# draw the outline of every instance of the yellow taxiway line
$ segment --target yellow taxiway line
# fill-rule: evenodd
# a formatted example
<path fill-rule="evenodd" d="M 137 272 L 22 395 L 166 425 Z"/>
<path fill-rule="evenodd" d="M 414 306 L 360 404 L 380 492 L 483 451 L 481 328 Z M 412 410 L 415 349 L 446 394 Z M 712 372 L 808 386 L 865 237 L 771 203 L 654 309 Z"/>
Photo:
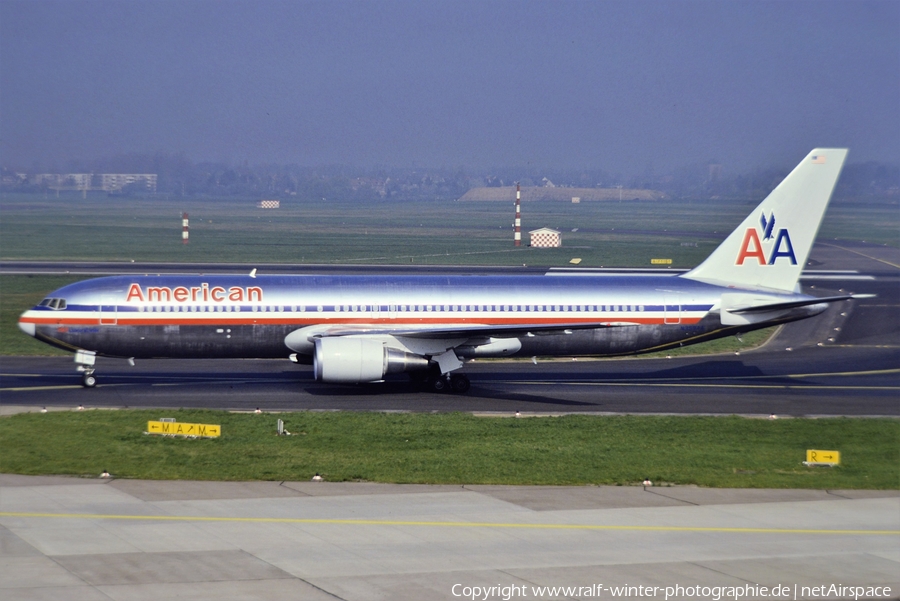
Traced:
<path fill-rule="evenodd" d="M 894 263 L 890 261 L 883 259 L 855 250 L 846 247 L 831 243 L 825 243 L 821 243 L 825 246 L 829 246 L 850 252 L 875 261 L 900 269 L 900 265 Z"/>
<path fill-rule="evenodd" d="M 895 536 L 900 535 L 900 530 L 815 529 L 793 528 L 758 528 L 671 526 L 660 526 L 518 523 L 466 522 L 358 519 L 292 518 L 218 517 L 198 516 L 121 515 L 113 514 L 79 514 L 24 512 L 0 512 L 0 517 L 108 520 L 192 522 L 304 524 L 318 524 L 360 526 L 407 526 L 430 527 L 536 529 L 551 530 L 639 531 L 654 532 L 698 532 L 762 534 L 781 534 Z"/>

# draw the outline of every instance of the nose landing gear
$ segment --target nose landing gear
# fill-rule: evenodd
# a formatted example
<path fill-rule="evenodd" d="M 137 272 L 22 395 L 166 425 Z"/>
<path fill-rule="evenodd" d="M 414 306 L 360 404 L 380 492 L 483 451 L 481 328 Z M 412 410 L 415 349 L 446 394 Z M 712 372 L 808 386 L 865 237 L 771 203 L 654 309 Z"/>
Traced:
<path fill-rule="evenodd" d="M 86 370 L 82 377 L 82 385 L 86 388 L 91 388 L 95 387 L 97 383 L 97 379 L 93 374 L 93 370 Z"/>
<path fill-rule="evenodd" d="M 82 385 L 86 388 L 92 388 L 96 386 L 97 380 L 94 374 L 94 366 L 97 354 L 91 351 L 78 350 L 75 355 L 74 362 L 78 365 L 77 370 L 82 373 Z"/>

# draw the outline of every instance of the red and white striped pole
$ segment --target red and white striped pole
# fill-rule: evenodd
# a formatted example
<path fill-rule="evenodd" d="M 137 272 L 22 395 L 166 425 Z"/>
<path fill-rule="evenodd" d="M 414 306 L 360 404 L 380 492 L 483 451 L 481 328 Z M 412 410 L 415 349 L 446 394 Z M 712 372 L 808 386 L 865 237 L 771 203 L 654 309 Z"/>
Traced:
<path fill-rule="evenodd" d="M 183 212 L 182 219 L 182 224 L 183 228 L 182 235 L 183 244 L 189 244 L 189 217 L 187 212 Z"/>
<path fill-rule="evenodd" d="M 516 212 L 514 228 L 515 228 L 514 239 L 514 245 L 517 247 L 521 246 L 521 227 L 520 204 L 520 186 L 517 182 L 516 187 L 516 200 L 515 204 Z"/>

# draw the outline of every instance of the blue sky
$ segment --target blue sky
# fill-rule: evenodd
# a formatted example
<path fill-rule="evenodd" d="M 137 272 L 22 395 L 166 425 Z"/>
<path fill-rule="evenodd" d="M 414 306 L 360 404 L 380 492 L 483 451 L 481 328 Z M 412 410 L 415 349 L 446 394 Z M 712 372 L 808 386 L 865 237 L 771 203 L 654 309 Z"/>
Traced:
<path fill-rule="evenodd" d="M 665 172 L 689 164 L 719 161 L 731 172 L 776 165 L 792 166 L 814 146 L 848 146 L 851 161 L 900 161 L 900 1 L 680 1 L 424 2 L 168 1 L 0 0 L 0 162 L 5 166 L 53 165 L 129 152 L 182 152 L 195 161 L 444 167 L 537 166 L 560 168 L 594 168 L 626 173 Z"/>

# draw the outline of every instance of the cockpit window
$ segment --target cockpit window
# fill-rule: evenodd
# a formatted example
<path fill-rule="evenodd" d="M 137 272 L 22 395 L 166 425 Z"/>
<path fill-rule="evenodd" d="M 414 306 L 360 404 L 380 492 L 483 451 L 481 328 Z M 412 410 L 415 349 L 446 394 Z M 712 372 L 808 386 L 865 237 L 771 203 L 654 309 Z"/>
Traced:
<path fill-rule="evenodd" d="M 42 300 L 39 306 L 47 307 L 53 310 L 62 310 L 66 309 L 66 300 L 61 298 L 47 298 Z"/>

